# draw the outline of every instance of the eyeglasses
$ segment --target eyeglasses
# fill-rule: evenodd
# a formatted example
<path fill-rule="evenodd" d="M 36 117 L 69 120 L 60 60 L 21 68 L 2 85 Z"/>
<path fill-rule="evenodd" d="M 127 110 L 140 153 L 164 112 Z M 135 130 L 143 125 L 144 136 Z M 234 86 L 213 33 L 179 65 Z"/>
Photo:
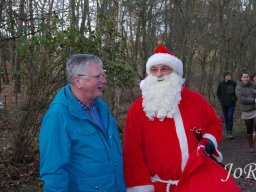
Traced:
<path fill-rule="evenodd" d="M 102 79 L 106 79 L 106 77 L 107 77 L 105 73 L 96 75 L 80 74 L 77 74 L 77 76 L 85 76 L 92 77 L 98 80 Z"/>
<path fill-rule="evenodd" d="M 150 70 L 151 73 L 155 74 L 159 71 L 165 74 L 170 72 L 174 70 L 173 69 L 167 66 L 162 67 L 158 68 L 153 66 Z"/>

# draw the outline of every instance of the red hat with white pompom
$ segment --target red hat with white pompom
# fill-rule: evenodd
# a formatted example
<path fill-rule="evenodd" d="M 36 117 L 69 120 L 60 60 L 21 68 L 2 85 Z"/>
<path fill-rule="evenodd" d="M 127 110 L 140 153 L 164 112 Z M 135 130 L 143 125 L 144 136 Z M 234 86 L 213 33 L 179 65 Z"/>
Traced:
<path fill-rule="evenodd" d="M 153 55 L 149 57 L 149 58 L 146 64 L 146 71 L 148 75 L 152 66 L 160 64 L 163 64 L 170 67 L 171 68 L 175 71 L 181 76 L 183 75 L 183 64 L 181 60 L 179 59 L 171 52 L 165 47 L 163 45 L 159 45 L 155 50 Z"/>

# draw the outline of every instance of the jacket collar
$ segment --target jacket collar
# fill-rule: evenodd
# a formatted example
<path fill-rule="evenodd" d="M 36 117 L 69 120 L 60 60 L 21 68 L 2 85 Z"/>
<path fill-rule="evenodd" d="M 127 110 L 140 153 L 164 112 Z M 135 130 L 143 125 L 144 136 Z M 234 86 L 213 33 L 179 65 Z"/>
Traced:
<path fill-rule="evenodd" d="M 84 119 L 88 119 L 89 118 L 84 111 L 78 100 L 74 95 L 71 90 L 71 86 L 72 85 L 68 84 L 61 88 L 61 89 L 55 98 L 52 104 L 59 104 L 63 105 L 68 108 L 68 109 L 73 116 Z M 95 102 L 95 107 L 97 107 L 101 116 L 103 121 L 105 121 L 104 117 L 106 116 L 107 110 L 106 106 L 103 105 L 106 105 L 101 98 L 98 98 Z"/>

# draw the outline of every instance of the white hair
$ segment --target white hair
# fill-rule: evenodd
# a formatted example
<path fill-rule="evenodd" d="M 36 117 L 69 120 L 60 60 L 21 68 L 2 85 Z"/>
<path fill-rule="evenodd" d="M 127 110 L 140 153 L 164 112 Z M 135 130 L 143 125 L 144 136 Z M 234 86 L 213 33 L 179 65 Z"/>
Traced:
<path fill-rule="evenodd" d="M 69 83 L 70 81 L 72 85 L 73 83 L 73 77 L 78 74 L 79 74 L 80 71 L 85 71 L 85 73 L 86 73 L 88 66 L 93 63 L 96 63 L 102 66 L 103 66 L 103 64 L 102 62 L 97 56 L 89 54 L 75 54 L 70 57 L 66 64 L 66 68 L 67 80 Z"/>

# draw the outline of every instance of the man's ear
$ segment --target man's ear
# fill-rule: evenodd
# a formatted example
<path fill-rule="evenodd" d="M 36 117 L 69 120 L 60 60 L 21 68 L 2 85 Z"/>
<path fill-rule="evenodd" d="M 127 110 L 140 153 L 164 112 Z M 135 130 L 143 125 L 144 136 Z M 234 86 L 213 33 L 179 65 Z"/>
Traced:
<path fill-rule="evenodd" d="M 81 82 L 79 77 L 74 77 L 73 80 L 74 87 L 75 86 L 79 88 L 81 88 Z"/>

